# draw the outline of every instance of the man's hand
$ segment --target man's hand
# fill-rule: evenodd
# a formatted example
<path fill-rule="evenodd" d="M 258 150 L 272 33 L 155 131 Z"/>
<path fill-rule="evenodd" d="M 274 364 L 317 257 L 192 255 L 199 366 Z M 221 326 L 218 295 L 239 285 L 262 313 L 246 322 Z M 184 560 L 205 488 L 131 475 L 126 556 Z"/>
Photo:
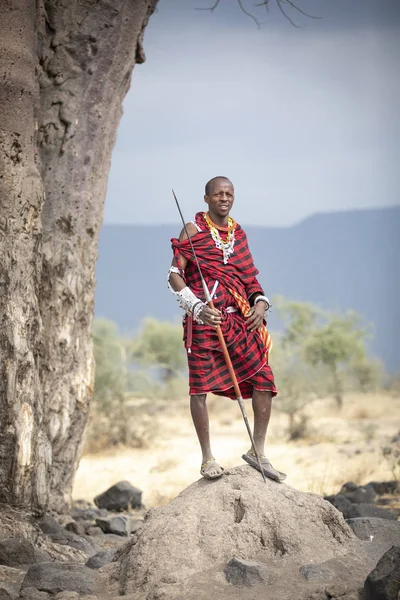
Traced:
<path fill-rule="evenodd" d="M 250 331 L 254 331 L 261 328 L 263 324 L 264 317 L 266 308 L 266 303 L 261 300 L 254 305 L 250 310 L 249 314 L 246 318 L 247 322 L 247 329 Z"/>
<path fill-rule="evenodd" d="M 208 306 L 204 306 L 201 311 L 199 316 L 202 321 L 206 324 L 214 328 L 222 324 L 222 316 L 221 312 L 216 309 L 212 309 Z"/>

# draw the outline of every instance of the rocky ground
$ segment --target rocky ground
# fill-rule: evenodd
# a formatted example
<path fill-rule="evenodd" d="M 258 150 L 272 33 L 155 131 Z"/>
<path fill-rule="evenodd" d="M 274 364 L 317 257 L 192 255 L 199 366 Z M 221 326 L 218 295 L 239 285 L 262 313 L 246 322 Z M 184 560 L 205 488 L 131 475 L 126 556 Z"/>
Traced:
<path fill-rule="evenodd" d="M 246 466 L 232 468 L 219 480 L 210 483 L 202 479 L 190 486 L 168 505 L 147 511 L 142 505 L 141 491 L 123 481 L 95 498 L 95 505 L 76 501 L 70 515 L 61 517 L 48 515 L 39 517 L 3 507 L 0 513 L 0 600 L 113 600 L 122 596 L 127 600 L 209 600 L 210 596 L 218 600 L 327 600 L 398 600 L 400 589 L 400 508 L 398 484 L 394 481 L 374 482 L 361 486 L 349 482 L 336 494 L 324 499 L 316 494 L 301 492 L 286 485 L 268 481 L 265 485 L 257 472 Z"/>

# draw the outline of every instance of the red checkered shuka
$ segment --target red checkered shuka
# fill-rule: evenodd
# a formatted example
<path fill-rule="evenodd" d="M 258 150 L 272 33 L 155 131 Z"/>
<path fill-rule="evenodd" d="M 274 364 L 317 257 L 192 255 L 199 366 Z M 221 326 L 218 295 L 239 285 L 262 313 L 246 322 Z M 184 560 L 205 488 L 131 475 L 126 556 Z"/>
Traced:
<path fill-rule="evenodd" d="M 273 374 L 268 362 L 268 354 L 273 344 L 265 325 L 260 331 L 251 332 L 247 330 L 245 317 L 250 309 L 249 298 L 255 293 L 264 293 L 257 279 L 258 271 L 255 267 L 248 245 L 246 234 L 239 224 L 236 225 L 234 251 L 230 256 L 227 264 L 224 264 L 222 250 L 216 248 L 204 217 L 204 213 L 198 213 L 194 219 L 201 230 L 191 238 L 203 275 L 209 290 L 213 289 L 215 282 L 219 282 L 213 300 L 215 307 L 223 312 L 222 330 L 243 398 L 251 398 L 254 388 L 276 394 Z M 215 329 L 206 325 L 201 325 L 186 318 L 184 322 L 184 340 L 187 345 L 189 323 L 193 326 L 191 351 L 188 355 L 190 395 L 203 394 L 208 392 L 237 399 Z M 185 257 L 188 261 L 185 271 L 181 271 L 182 277 L 197 297 L 205 301 L 200 275 L 188 240 L 180 241 L 174 238 L 171 240 L 175 258 L 180 269 L 180 256 Z M 226 312 L 227 307 L 235 307 L 239 312 Z"/>

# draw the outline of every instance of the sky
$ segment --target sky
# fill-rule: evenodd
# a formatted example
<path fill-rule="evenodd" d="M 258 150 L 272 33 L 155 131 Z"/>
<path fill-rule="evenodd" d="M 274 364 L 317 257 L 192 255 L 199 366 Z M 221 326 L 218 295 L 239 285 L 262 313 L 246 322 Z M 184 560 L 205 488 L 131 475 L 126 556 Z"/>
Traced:
<path fill-rule="evenodd" d="M 261 23 L 260 28 L 240 10 L 236 0 L 222 0 L 214 11 L 198 10 L 212 5 L 215 0 L 160 0 L 157 11 L 151 18 L 143 39 L 147 62 L 134 68 L 131 87 L 124 102 L 124 111 L 113 156 L 105 208 L 105 224 L 166 224 L 179 222 L 171 191 L 174 187 L 186 219 L 191 220 L 196 212 L 203 209 L 204 183 L 216 175 L 228 176 L 234 184 L 236 197 L 232 215 L 243 225 L 290 226 L 315 213 L 388 206 L 400 203 L 400 2 L 396 0 L 297 0 L 297 5 L 320 19 L 307 18 L 288 6 L 287 12 L 299 27 L 294 27 L 280 13 L 275 0 L 270 0 L 270 8 L 255 7 L 256 0 L 243 0 L 243 4 Z"/>

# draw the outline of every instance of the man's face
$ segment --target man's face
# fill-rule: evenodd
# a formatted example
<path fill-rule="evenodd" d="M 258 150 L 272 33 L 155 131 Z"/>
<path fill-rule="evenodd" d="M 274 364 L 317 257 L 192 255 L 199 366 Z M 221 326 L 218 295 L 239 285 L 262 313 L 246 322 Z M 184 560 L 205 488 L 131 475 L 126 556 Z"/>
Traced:
<path fill-rule="evenodd" d="M 205 202 L 207 203 L 211 212 L 220 217 L 224 217 L 228 216 L 234 201 L 234 189 L 232 183 L 225 180 L 218 180 L 212 184 L 210 195 L 204 197 Z"/>

